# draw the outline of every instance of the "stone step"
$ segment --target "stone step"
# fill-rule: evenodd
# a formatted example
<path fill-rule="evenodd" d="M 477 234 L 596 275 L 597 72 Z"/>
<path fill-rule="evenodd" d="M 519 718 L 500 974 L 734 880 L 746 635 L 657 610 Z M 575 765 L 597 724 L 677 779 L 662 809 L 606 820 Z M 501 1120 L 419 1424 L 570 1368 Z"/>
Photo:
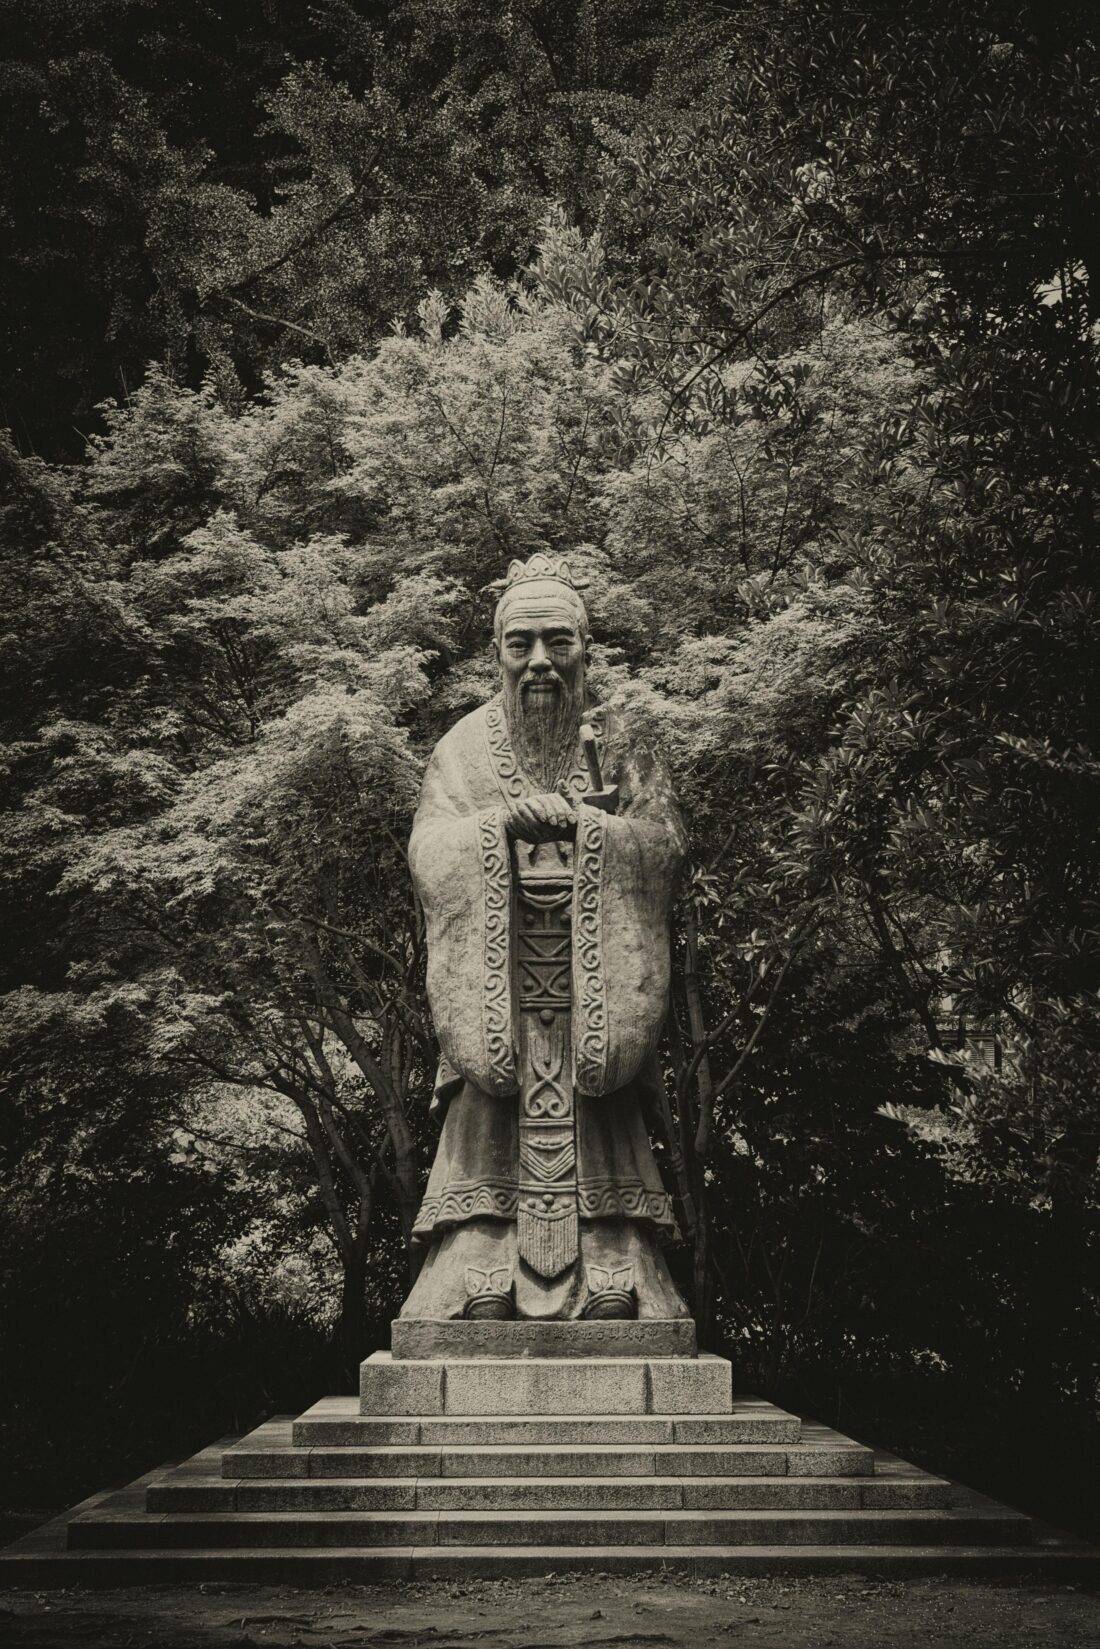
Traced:
<path fill-rule="evenodd" d="M 836 1545 L 1027 1545 L 1032 1528 L 1029 1518 L 1002 1508 L 954 1508 L 945 1510 L 787 1511 L 748 1510 L 724 1513 L 705 1510 L 659 1511 L 473 1511 L 299 1512 L 147 1513 L 113 1509 L 108 1501 L 102 1508 L 75 1516 L 67 1529 L 70 1549 L 127 1549 L 293 1547 L 429 1547 L 584 1546 L 645 1547 Z"/>
<path fill-rule="evenodd" d="M 328 1398 L 319 1402 L 293 1422 L 292 1441 L 299 1446 L 457 1445 L 461 1446 L 611 1443 L 631 1444 L 684 1443 L 798 1443 L 801 1423 L 798 1417 L 767 1404 L 735 1398 L 733 1414 L 691 1416 L 518 1416 L 380 1419 L 360 1415 L 355 1398 Z"/>
<path fill-rule="evenodd" d="M 377 1477 L 533 1477 L 646 1476 L 805 1477 L 862 1476 L 873 1471 L 873 1451 L 859 1444 L 799 1444 L 775 1449 L 762 1445 L 659 1445 L 645 1449 L 605 1445 L 578 1448 L 428 1448 L 416 1447 L 305 1449 L 263 1447 L 226 1450 L 221 1473 L 228 1478 Z"/>
<path fill-rule="evenodd" d="M 732 1411 L 732 1370 L 729 1361 L 705 1353 L 697 1358 L 635 1357 L 554 1359 L 487 1357 L 465 1360 L 395 1360 L 389 1352 L 375 1352 L 360 1367 L 360 1412 L 371 1417 L 619 1415 L 729 1415 Z"/>
<path fill-rule="evenodd" d="M 386 1580 L 544 1575 L 565 1570 L 625 1574 L 666 1569 L 680 1574 L 737 1576 L 866 1575 L 901 1578 L 941 1574 L 1018 1580 L 1025 1575 L 1055 1582 L 1100 1583 L 1100 1551 L 1080 1540 L 1012 1513 L 954 1484 L 949 1511 L 882 1506 L 874 1498 L 891 1483 L 928 1481 L 926 1474 L 888 1455 L 877 1455 L 875 1477 L 859 1480 L 861 1509 L 713 1509 L 559 1512 L 419 1510 L 366 1513 L 234 1512 L 198 1517 L 145 1510 L 147 1490 L 167 1480 L 233 1488 L 219 1473 L 229 1439 L 212 1445 L 170 1473 L 153 1471 L 124 1489 L 96 1495 L 0 1552 L 0 1586 L 123 1585 L 207 1582 L 309 1586 Z M 460 1480 L 395 1481 L 404 1490 L 462 1488 Z M 711 1486 L 704 1476 L 681 1481 L 681 1488 L 705 1494 Z M 753 1492 L 747 1479 L 720 1482 L 719 1491 Z M 361 1487 L 381 1488 L 385 1479 L 370 1479 Z M 833 1486 L 819 1479 L 808 1490 Z"/>
<path fill-rule="evenodd" d="M 196 1513 L 217 1511 L 518 1510 L 780 1510 L 941 1509 L 947 1504 L 951 1486 L 943 1479 L 903 1474 L 873 1478 L 728 1478 L 628 1477 L 477 1479 L 352 1478 L 260 1479 L 236 1482 L 169 1475 L 148 1487 L 146 1505 L 148 1512 Z"/>
<path fill-rule="evenodd" d="M 227 1478 L 501 1474 L 553 1476 L 706 1474 L 747 1476 L 856 1475 L 872 1470 L 873 1452 L 824 1426 L 804 1423 L 768 1405 L 745 1403 L 737 1416 L 572 1419 L 564 1417 L 397 1421 L 367 1421 L 349 1414 L 348 1400 L 329 1399 L 296 1421 L 270 1420 L 225 1453 L 222 1469 Z M 732 1439 L 769 1437 L 779 1446 Z M 596 1472 L 590 1462 L 603 1461 Z"/>
<path fill-rule="evenodd" d="M 141 1586 L 174 1584 L 279 1585 L 305 1587 L 382 1582 L 545 1576 L 563 1572 L 628 1575 L 667 1571 L 678 1576 L 798 1578 L 831 1575 L 903 1580 L 950 1575 L 975 1579 L 1094 1585 L 1100 1580 L 1100 1552 L 1071 1539 L 1044 1545 L 815 1545 L 507 1547 L 458 1546 L 411 1548 L 316 1547 L 68 1550 L 36 1532 L 0 1553 L 0 1587 L 39 1589 L 68 1586 Z"/>

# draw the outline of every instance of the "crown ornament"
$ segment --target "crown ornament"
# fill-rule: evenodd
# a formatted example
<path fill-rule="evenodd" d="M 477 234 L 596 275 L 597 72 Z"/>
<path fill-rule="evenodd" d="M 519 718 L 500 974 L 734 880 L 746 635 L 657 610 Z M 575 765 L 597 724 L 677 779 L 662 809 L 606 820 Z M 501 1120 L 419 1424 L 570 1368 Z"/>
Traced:
<path fill-rule="evenodd" d="M 514 559 L 510 562 L 506 577 L 490 583 L 486 588 L 499 596 L 523 583 L 550 581 L 560 582 L 578 594 L 589 587 L 590 580 L 574 572 L 567 557 L 553 557 L 539 551 L 526 561 Z"/>

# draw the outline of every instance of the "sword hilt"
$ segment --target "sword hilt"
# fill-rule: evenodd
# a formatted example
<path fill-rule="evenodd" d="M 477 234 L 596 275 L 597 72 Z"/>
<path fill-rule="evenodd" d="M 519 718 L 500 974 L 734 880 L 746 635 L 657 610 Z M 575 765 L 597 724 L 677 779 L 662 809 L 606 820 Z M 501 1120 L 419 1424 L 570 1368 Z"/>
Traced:
<path fill-rule="evenodd" d="M 593 727 L 588 723 L 582 723 L 580 730 L 580 740 L 589 775 L 592 791 L 600 792 L 604 789 L 600 763 L 597 739 Z"/>
<path fill-rule="evenodd" d="M 597 739 L 593 727 L 588 723 L 582 723 L 579 732 L 582 749 L 589 776 L 591 791 L 580 799 L 588 805 L 609 813 L 616 812 L 619 792 L 616 785 L 605 787 L 601 769 Z"/>

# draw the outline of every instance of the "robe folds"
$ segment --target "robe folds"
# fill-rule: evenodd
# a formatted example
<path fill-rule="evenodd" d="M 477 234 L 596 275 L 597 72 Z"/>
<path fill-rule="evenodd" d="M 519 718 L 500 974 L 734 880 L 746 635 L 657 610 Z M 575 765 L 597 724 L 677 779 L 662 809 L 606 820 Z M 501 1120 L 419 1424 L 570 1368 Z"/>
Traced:
<path fill-rule="evenodd" d="M 584 716 L 596 732 L 604 783 L 620 787 L 615 815 L 583 803 L 591 784 L 579 744 L 562 788 L 577 810 L 576 842 L 535 846 L 508 838 L 505 827 L 509 805 L 537 791 L 511 749 L 501 697 L 464 717 L 436 746 L 425 776 L 409 849 L 411 872 L 425 914 L 428 951 L 427 991 L 442 1055 L 434 1105 L 445 1112 L 439 1147 L 413 1234 L 418 1241 L 435 1245 L 426 1269 L 466 1226 L 465 1248 L 490 1265 L 504 1242 L 513 1264 L 515 1243 L 495 1222 L 516 1222 L 519 1197 L 518 1097 L 522 1078 L 517 933 L 528 875 L 549 874 L 572 880 L 567 961 L 560 988 L 569 996 L 569 1057 L 576 1111 L 576 1194 L 586 1263 L 619 1252 L 658 1285 L 652 1315 L 681 1315 L 667 1271 L 644 1234 L 674 1236 L 675 1221 L 652 1154 L 642 1107 L 669 998 L 671 909 L 685 836 L 665 769 L 633 741 L 624 720 L 595 705 Z M 434 1292 L 424 1272 L 403 1314 L 421 1315 L 416 1296 Z M 449 1298 L 423 1314 L 452 1314 L 462 1303 Z M 560 1297 L 553 1314 L 571 1315 L 576 1308 Z"/>

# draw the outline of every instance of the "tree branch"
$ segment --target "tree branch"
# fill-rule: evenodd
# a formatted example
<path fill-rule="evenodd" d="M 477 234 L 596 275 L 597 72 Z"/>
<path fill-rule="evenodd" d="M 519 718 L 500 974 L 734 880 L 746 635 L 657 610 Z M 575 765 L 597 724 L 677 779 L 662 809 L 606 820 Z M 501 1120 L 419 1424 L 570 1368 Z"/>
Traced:
<path fill-rule="evenodd" d="M 245 303 L 227 292 L 217 292 L 213 295 L 223 302 L 231 305 L 256 320 L 296 332 L 312 342 L 317 343 L 323 349 L 329 366 L 334 367 L 336 363 L 331 347 L 327 339 L 298 323 L 285 318 L 260 311 Z"/>

